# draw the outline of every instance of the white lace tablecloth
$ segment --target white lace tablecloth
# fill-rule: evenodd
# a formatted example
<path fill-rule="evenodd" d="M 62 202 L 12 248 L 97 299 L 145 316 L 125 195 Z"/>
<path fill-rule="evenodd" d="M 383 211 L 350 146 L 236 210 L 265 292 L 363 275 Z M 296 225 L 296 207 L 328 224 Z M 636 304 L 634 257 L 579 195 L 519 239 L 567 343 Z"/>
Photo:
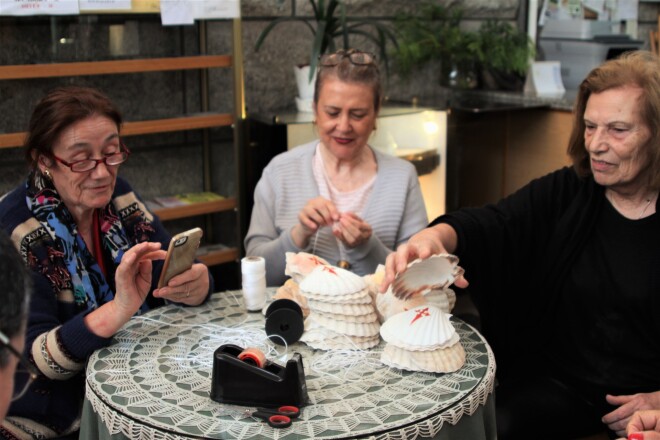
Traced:
<path fill-rule="evenodd" d="M 313 350 L 299 342 L 288 348 L 288 356 L 297 351 L 302 354 L 310 402 L 302 410 L 300 419 L 285 429 L 275 429 L 247 415 L 245 407 L 221 404 L 210 399 L 213 351 L 240 331 L 256 333 L 264 331 L 264 316 L 259 313 L 245 313 L 240 292 L 215 293 L 207 303 L 199 307 L 164 306 L 132 319 L 119 331 L 111 345 L 94 353 L 87 366 L 86 406 L 91 404 L 98 422 L 104 424 L 110 434 L 121 434 L 131 439 L 182 439 L 199 438 L 222 439 L 235 438 L 248 439 L 401 438 L 434 437 L 446 423 L 456 425 L 462 417 L 470 416 L 485 403 L 493 389 L 495 370 L 493 353 L 481 335 L 463 321 L 452 319 L 466 352 L 466 362 L 463 368 L 452 374 L 411 373 L 390 368 L 377 362 L 385 343 L 372 350 L 346 353 L 333 360 L 333 353 Z M 95 427 L 83 426 L 91 420 L 89 414 L 83 421 L 81 433 L 95 432 Z M 335 359 L 355 361 L 352 365 L 336 364 Z M 270 359 L 283 366 L 286 360 Z M 264 345 L 268 341 L 263 333 Z"/>

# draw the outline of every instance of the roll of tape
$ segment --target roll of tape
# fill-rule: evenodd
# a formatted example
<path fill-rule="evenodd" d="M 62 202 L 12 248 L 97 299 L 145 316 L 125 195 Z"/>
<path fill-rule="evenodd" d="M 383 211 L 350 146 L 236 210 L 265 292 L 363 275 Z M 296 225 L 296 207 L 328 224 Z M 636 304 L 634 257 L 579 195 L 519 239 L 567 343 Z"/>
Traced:
<path fill-rule="evenodd" d="M 241 259 L 242 283 L 242 288 L 245 305 L 248 311 L 258 311 L 262 309 L 266 302 L 266 277 L 265 260 L 261 257 L 249 256 Z"/>
<path fill-rule="evenodd" d="M 266 312 L 265 331 L 270 340 L 279 345 L 288 345 L 297 342 L 304 332 L 304 323 L 302 311 L 300 307 L 295 301 L 286 299 L 278 299 L 271 303 Z"/>
<path fill-rule="evenodd" d="M 238 356 L 238 359 L 251 365 L 257 366 L 259 368 L 263 368 L 266 364 L 266 357 L 264 353 L 259 349 L 255 347 L 249 347 L 240 352 Z"/>

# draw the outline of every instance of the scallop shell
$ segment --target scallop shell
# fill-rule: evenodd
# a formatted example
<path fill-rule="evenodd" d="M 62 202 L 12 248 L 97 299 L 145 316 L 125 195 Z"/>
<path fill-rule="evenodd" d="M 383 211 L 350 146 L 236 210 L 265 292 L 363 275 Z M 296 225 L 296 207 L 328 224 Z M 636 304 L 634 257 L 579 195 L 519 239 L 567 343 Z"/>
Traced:
<path fill-rule="evenodd" d="M 347 295 L 363 291 L 368 295 L 366 288 L 366 282 L 359 276 L 347 270 L 338 267 L 330 266 L 317 266 L 300 284 L 300 289 L 306 294 L 312 294 L 318 296 L 326 296 L 331 297 L 341 295 Z"/>
<path fill-rule="evenodd" d="M 374 312 L 374 306 L 371 304 L 354 304 L 342 302 L 336 303 L 327 302 L 310 299 L 309 298 L 308 303 L 310 309 L 316 312 L 333 313 L 358 316 Z"/>
<path fill-rule="evenodd" d="M 374 336 L 378 335 L 380 326 L 377 320 L 366 323 L 355 323 L 336 320 L 317 314 L 310 314 L 310 315 L 305 322 L 310 321 L 315 324 L 317 324 L 327 329 L 343 335 L 358 336 Z"/>
<path fill-rule="evenodd" d="M 379 344 L 380 340 L 380 335 L 363 337 L 344 335 L 320 327 L 304 332 L 300 340 L 313 348 L 322 350 L 339 349 L 366 349 L 371 348 Z"/>
<path fill-rule="evenodd" d="M 376 346 L 380 343 L 380 339 L 378 336 L 362 338 L 358 338 L 345 335 L 341 335 L 340 337 L 315 341 L 305 342 L 312 348 L 320 350 L 337 350 L 341 349 L 348 350 L 363 350 L 372 348 Z"/>
<path fill-rule="evenodd" d="M 364 275 L 363 278 L 366 282 L 369 293 L 372 297 L 374 301 L 379 294 L 379 288 L 384 278 L 385 274 L 385 265 L 379 264 L 373 274 Z"/>
<path fill-rule="evenodd" d="M 324 265 L 329 266 L 330 264 L 324 259 L 315 255 L 304 252 L 292 253 L 294 252 L 285 252 L 286 260 L 285 275 L 290 276 L 295 282 L 299 283 L 310 273 L 317 267 L 320 265 Z"/>
<path fill-rule="evenodd" d="M 435 306 L 426 304 L 395 315 L 385 321 L 380 330 L 381 337 L 388 343 L 407 350 L 420 351 L 429 351 L 445 346 L 456 332 L 449 319 L 451 315 L 445 313 Z"/>
<path fill-rule="evenodd" d="M 357 292 L 344 295 L 333 295 L 317 294 L 310 292 L 304 292 L 305 296 L 309 299 L 321 302 L 333 303 L 354 304 L 372 304 L 372 300 L 366 288 L 364 290 Z"/>
<path fill-rule="evenodd" d="M 465 364 L 465 351 L 460 341 L 448 347 L 429 351 L 409 351 L 395 346 L 391 344 L 386 345 L 381 355 L 381 362 L 391 367 L 412 371 L 419 371 L 435 373 L 450 373 L 458 370 Z"/>
<path fill-rule="evenodd" d="M 309 319 L 305 319 L 305 330 L 301 336 L 300 340 L 304 342 L 313 341 L 317 341 L 330 338 L 334 338 L 341 337 L 341 334 L 314 323 L 310 325 Z"/>
<path fill-rule="evenodd" d="M 438 254 L 425 259 L 418 259 L 408 264 L 406 271 L 397 275 L 392 285 L 392 289 L 395 296 L 399 298 L 405 299 L 415 295 L 423 294 L 430 290 L 446 288 L 452 284 L 458 276 L 462 275 L 463 269 L 458 266 L 458 257 L 450 254 Z"/>
<path fill-rule="evenodd" d="M 445 313 L 450 313 L 454 308 L 456 301 L 456 297 L 455 292 L 451 289 L 433 290 L 429 291 L 424 295 L 415 295 L 405 300 L 394 297 L 391 287 L 383 294 L 377 295 L 375 299 L 375 307 L 379 317 L 379 321 L 382 323 L 394 315 L 426 303 L 437 307 Z"/>
<path fill-rule="evenodd" d="M 417 295 L 412 297 L 407 300 L 399 299 L 394 296 L 390 287 L 384 294 L 380 294 L 376 296 L 375 303 L 380 323 L 384 322 L 391 317 L 397 314 L 418 306 L 429 303 L 428 302 L 425 295 Z"/>
<path fill-rule="evenodd" d="M 307 317 L 310 312 L 310 308 L 308 304 L 308 301 L 304 294 L 301 293 L 298 284 L 292 279 L 290 279 L 285 282 L 285 284 L 278 289 L 272 299 L 274 300 L 281 299 L 289 299 L 294 301 L 300 306 L 303 313 L 303 317 Z"/>
<path fill-rule="evenodd" d="M 378 318 L 375 312 L 372 310 L 370 313 L 359 315 L 338 314 L 332 313 L 325 313 L 317 311 L 314 311 L 314 314 L 321 317 L 338 321 L 344 321 L 350 323 L 366 323 L 377 322 Z"/>
<path fill-rule="evenodd" d="M 455 305 L 456 301 L 456 293 L 451 289 L 448 288 L 444 289 L 436 289 L 432 290 L 423 296 L 426 298 L 427 303 L 435 306 L 439 308 L 446 313 L 451 313 Z"/>

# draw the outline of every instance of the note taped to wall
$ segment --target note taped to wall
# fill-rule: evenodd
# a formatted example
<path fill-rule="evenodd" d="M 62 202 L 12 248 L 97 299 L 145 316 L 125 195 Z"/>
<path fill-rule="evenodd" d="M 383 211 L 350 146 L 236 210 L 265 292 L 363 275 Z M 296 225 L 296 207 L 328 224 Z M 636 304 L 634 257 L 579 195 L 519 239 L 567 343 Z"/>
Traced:
<path fill-rule="evenodd" d="M 240 0 L 205 0 L 203 1 L 194 2 L 195 6 L 194 15 L 196 19 L 227 18 L 240 18 Z"/>
<path fill-rule="evenodd" d="M 524 88 L 524 92 L 530 94 L 534 94 L 538 96 L 562 96 L 565 92 L 565 88 L 561 76 L 561 65 L 559 61 L 542 61 L 538 62 L 533 62 L 528 71 Z"/>
<path fill-rule="evenodd" d="M 0 15 L 22 16 L 35 15 L 75 15 L 79 13 L 79 5 L 78 0 L 0 0 Z"/>

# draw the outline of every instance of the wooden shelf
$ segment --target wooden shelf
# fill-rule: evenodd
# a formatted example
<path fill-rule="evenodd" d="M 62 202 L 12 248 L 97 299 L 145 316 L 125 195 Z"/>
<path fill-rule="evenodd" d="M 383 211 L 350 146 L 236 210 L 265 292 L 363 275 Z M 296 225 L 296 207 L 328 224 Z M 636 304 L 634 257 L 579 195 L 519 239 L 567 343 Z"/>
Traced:
<path fill-rule="evenodd" d="M 113 74 L 138 73 L 161 71 L 184 70 L 210 68 L 222 68 L 232 66 L 233 58 L 229 55 L 202 55 L 198 56 L 163 58 L 99 61 L 63 63 L 15 65 L 0 66 L 0 80 L 45 78 Z"/>
<path fill-rule="evenodd" d="M 235 118 L 230 114 L 211 113 L 207 114 L 203 114 L 164 119 L 133 122 L 127 122 L 122 125 L 121 136 L 128 136 L 187 130 L 210 128 L 224 126 L 229 126 L 233 124 Z"/>
<path fill-rule="evenodd" d="M 226 211 L 237 208 L 237 202 L 235 198 L 228 198 L 226 199 L 196 203 L 188 205 L 159 209 L 152 211 L 163 221 L 171 220 L 207 214 Z"/>
<path fill-rule="evenodd" d="M 121 136 L 129 136 L 188 130 L 209 128 L 227 126 L 231 126 L 234 122 L 234 118 L 232 114 L 214 113 L 209 113 L 190 116 L 185 116 L 173 118 L 129 122 L 125 122 L 122 127 Z M 12 133 L 0 134 L 0 148 L 13 148 L 22 146 L 27 132 L 16 132 Z"/>
<path fill-rule="evenodd" d="M 226 248 L 211 252 L 202 255 L 198 255 L 196 258 L 208 266 L 212 266 L 230 262 L 238 260 L 239 256 L 239 252 L 237 248 Z"/>

